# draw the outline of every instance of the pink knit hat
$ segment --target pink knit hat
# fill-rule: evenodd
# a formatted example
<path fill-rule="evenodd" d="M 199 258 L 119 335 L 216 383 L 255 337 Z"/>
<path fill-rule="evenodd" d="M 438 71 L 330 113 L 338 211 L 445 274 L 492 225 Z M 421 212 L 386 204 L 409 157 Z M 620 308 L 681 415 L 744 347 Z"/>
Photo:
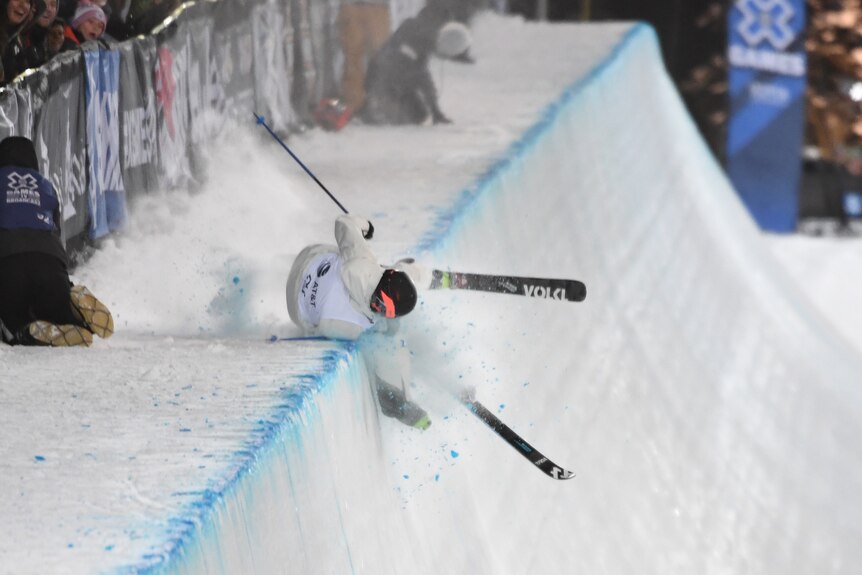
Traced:
<path fill-rule="evenodd" d="M 80 2 L 74 14 L 71 24 L 73 28 L 77 29 L 79 25 L 86 21 L 95 18 L 102 24 L 103 31 L 107 23 L 107 19 L 103 10 L 98 6 L 84 2 Z"/>

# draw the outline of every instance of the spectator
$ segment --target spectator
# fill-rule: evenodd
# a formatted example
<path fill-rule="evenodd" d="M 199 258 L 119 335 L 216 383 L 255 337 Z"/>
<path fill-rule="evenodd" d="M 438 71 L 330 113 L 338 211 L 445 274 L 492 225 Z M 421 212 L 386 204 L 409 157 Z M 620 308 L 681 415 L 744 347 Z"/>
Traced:
<path fill-rule="evenodd" d="M 61 52 L 75 49 L 81 45 L 77 35 L 71 26 L 67 22 L 64 18 L 57 17 L 52 25 L 52 29 L 59 27 L 61 27 L 63 32 L 63 41 L 60 48 Z"/>
<path fill-rule="evenodd" d="M 65 29 L 66 25 L 61 21 L 55 19 L 50 25 L 44 41 L 43 48 L 46 62 L 64 50 L 64 46 L 69 42 L 65 36 Z"/>
<path fill-rule="evenodd" d="M 88 41 L 100 39 L 105 33 L 107 18 L 104 11 L 99 6 L 85 2 L 79 2 L 78 6 L 72 19 L 71 26 L 75 32 L 78 40 L 82 43 Z"/>
<path fill-rule="evenodd" d="M 391 33 L 391 21 L 389 0 L 343 0 L 339 14 L 339 22 L 341 43 L 344 56 L 344 62 L 341 88 L 343 101 L 347 108 L 347 114 L 352 115 L 363 107 L 365 100 L 365 85 L 366 69 L 369 61 L 384 44 Z"/>
<path fill-rule="evenodd" d="M 59 200 L 51 183 L 39 173 L 38 162 L 33 144 L 28 138 L 14 136 L 0 141 L 0 340 L 12 345 L 89 346 L 94 333 L 104 338 L 113 334 L 113 321 L 109 310 L 83 286 L 72 286 L 67 270 L 68 258 L 61 241 Z"/>
<path fill-rule="evenodd" d="M 45 54 L 45 61 L 48 61 L 59 53 L 75 49 L 80 44 L 72 29 L 66 22 L 57 17 L 52 23 L 46 36 L 43 49 Z"/>
<path fill-rule="evenodd" d="M 111 40 L 125 40 L 135 35 L 131 25 L 128 21 L 129 15 L 132 5 L 132 0 L 78 0 L 78 5 L 86 3 L 91 3 L 101 8 L 105 15 L 106 19 L 106 23 L 104 35 L 104 39 Z M 175 2 L 167 2 L 165 6 L 176 6 Z"/>
<path fill-rule="evenodd" d="M 78 43 L 65 40 L 64 35 L 64 23 L 57 20 L 58 0 L 45 0 L 45 8 L 41 15 L 36 18 L 33 25 L 27 31 L 24 43 L 29 51 L 31 60 L 30 65 L 36 66 L 44 64 L 59 52 L 73 48 Z M 54 37 L 53 43 L 49 40 L 53 30 Z"/>
<path fill-rule="evenodd" d="M 413 124 L 424 123 L 430 118 L 434 124 L 451 122 L 440 109 L 435 85 L 429 69 L 429 61 L 433 54 L 450 59 L 463 61 L 470 48 L 470 34 L 465 25 L 452 20 L 448 9 L 437 4 L 429 4 L 414 18 L 410 18 L 403 23 L 371 61 L 366 79 L 367 104 L 362 114 L 364 120 L 373 124 Z"/>
<path fill-rule="evenodd" d="M 0 58 L 2 58 L 3 83 L 10 81 L 33 64 L 33 59 L 26 49 L 23 41 L 22 34 L 35 15 L 30 0 L 0 0 Z"/>

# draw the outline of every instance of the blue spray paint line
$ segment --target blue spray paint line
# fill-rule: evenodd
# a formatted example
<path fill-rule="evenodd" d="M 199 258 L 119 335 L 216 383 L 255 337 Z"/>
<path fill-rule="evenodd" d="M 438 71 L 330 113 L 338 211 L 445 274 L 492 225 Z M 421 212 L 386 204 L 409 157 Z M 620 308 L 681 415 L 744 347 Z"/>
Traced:
<path fill-rule="evenodd" d="M 235 452 L 229 469 L 220 477 L 212 479 L 206 488 L 198 491 L 175 492 L 173 496 L 191 498 L 191 502 L 183 506 L 177 516 L 168 519 L 165 536 L 157 548 L 144 554 L 137 563 L 117 569 L 117 573 L 136 573 L 150 575 L 169 571 L 173 563 L 183 556 L 207 527 L 212 525 L 217 508 L 230 492 L 236 491 L 244 478 L 253 472 L 270 448 L 284 441 L 287 436 L 301 449 L 302 445 L 300 430 L 313 407 L 314 396 L 332 386 L 337 380 L 338 367 L 353 356 L 356 350 L 355 344 L 347 342 L 332 342 L 337 348 L 324 351 L 319 359 L 320 367 L 313 373 L 291 376 L 282 387 L 281 400 L 268 417 L 259 419 L 251 433 L 251 437 Z"/>

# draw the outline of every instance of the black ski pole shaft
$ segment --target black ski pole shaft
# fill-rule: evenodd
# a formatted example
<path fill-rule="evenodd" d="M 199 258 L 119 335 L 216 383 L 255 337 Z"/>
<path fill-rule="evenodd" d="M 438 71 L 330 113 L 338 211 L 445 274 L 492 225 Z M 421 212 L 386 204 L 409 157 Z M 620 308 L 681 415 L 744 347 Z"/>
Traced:
<path fill-rule="evenodd" d="M 271 128 L 265 121 L 263 117 L 253 112 L 253 114 L 258 124 L 263 126 L 269 133 L 285 150 L 338 206 L 345 214 L 349 213 L 348 211 L 315 175 L 294 153 L 276 133 Z"/>

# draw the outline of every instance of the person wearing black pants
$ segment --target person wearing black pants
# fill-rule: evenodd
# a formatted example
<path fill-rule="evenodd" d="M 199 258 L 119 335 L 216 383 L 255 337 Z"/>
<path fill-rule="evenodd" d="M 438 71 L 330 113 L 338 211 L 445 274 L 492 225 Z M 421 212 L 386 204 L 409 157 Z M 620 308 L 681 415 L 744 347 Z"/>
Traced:
<path fill-rule="evenodd" d="M 40 174 L 35 150 L 30 139 L 18 136 L 5 138 L 0 144 L 0 340 L 11 345 L 89 346 L 95 334 L 108 338 L 113 332 L 113 319 L 108 309 L 83 286 L 73 286 L 68 274 L 68 258 L 61 240 L 59 200 L 51 183 Z"/>

